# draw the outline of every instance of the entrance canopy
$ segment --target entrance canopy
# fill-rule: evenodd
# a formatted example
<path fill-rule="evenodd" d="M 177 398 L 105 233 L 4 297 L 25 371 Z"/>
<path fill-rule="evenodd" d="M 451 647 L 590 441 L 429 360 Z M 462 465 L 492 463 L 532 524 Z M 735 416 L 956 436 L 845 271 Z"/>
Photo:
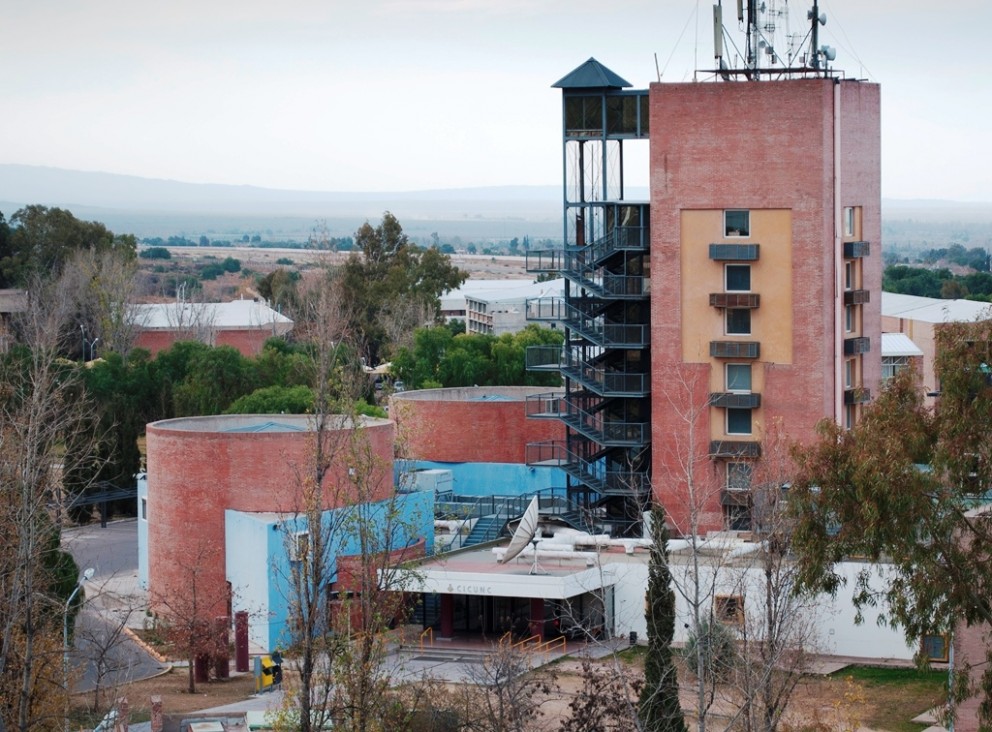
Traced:
<path fill-rule="evenodd" d="M 411 568 L 392 570 L 396 573 L 391 584 L 408 592 L 563 600 L 615 586 L 617 579 L 616 572 L 609 564 L 600 565 L 597 556 L 590 552 L 575 552 L 573 556 L 544 556 L 539 550 L 536 566 L 532 549 L 506 564 L 498 563 L 491 544 L 482 549 L 474 547 L 445 554 L 424 560 Z"/>

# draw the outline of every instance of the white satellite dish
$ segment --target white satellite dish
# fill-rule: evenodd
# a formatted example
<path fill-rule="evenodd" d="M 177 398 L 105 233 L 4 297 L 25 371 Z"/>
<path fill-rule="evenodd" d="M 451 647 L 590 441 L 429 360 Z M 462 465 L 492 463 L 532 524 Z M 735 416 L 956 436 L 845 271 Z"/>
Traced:
<path fill-rule="evenodd" d="M 534 496 L 530 504 L 524 513 L 503 556 L 497 559 L 497 563 L 507 563 L 519 555 L 530 543 L 534 538 L 538 527 L 539 513 L 539 506 L 538 497 Z"/>

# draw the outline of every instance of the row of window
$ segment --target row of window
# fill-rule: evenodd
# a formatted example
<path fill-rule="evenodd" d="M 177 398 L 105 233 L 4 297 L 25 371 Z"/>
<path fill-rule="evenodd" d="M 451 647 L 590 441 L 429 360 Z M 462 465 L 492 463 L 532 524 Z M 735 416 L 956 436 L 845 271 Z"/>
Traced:
<path fill-rule="evenodd" d="M 750 211 L 742 209 L 729 209 L 724 211 L 724 236 L 728 238 L 743 238 L 750 237 Z M 855 237 L 857 229 L 857 207 L 845 207 L 843 211 L 843 234 L 846 239 Z"/>

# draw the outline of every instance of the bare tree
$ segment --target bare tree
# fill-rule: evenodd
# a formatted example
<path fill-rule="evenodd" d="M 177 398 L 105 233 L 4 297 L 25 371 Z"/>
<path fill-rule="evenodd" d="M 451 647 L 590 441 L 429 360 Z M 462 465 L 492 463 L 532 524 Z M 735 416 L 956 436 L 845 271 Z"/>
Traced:
<path fill-rule="evenodd" d="M 132 348 L 142 324 L 138 315 L 141 311 L 134 309 L 133 305 L 138 289 L 137 275 L 138 265 L 133 253 L 122 250 L 112 250 L 100 251 L 85 249 L 73 253 L 63 280 L 72 293 L 84 329 L 83 340 L 91 343 L 97 338 L 104 348 L 111 350 L 126 358 Z"/>
<path fill-rule="evenodd" d="M 190 694 L 196 693 L 197 665 L 208 668 L 210 659 L 227 653 L 227 639 L 218 634 L 215 618 L 227 616 L 228 597 L 217 593 L 215 586 L 205 581 L 203 577 L 204 567 L 212 564 L 211 558 L 223 549 L 212 542 L 200 539 L 186 546 L 180 560 L 182 570 L 176 582 L 167 583 L 151 598 L 153 603 L 162 609 L 164 634 L 177 653 L 188 662 L 188 676 L 187 689 Z"/>
<path fill-rule="evenodd" d="M 79 396 L 74 368 L 61 358 L 67 346 L 71 306 L 64 287 L 36 280 L 29 288 L 29 306 L 13 324 L 22 347 L 13 349 L 0 364 L 0 529 L 5 539 L 0 545 L 0 730 L 50 728 L 65 709 L 66 692 L 59 662 L 64 615 L 75 613 L 66 603 L 78 580 L 78 567 L 58 546 L 62 498 L 59 474 L 59 450 L 65 435 L 78 430 L 85 405 Z"/>
<path fill-rule="evenodd" d="M 113 612 L 84 611 L 75 631 L 76 645 L 82 658 L 92 666 L 94 682 L 92 691 L 91 710 L 98 714 L 105 712 L 120 695 L 120 690 L 130 681 L 132 669 L 137 661 L 136 653 L 127 636 L 127 630 L 130 619 L 142 606 L 138 598 L 127 598 L 127 602 L 116 605 Z M 108 589 L 104 586 L 97 589 L 96 595 L 105 593 Z"/>
<path fill-rule="evenodd" d="M 376 728 L 386 709 L 389 684 L 383 665 L 386 649 L 384 634 L 403 612 L 401 578 L 389 568 L 417 549 L 418 536 L 401 507 L 402 498 L 394 490 L 392 469 L 377 451 L 353 405 L 365 380 L 349 346 L 339 293 L 326 285 L 305 292 L 304 304 L 311 311 L 304 334 L 310 347 L 314 409 L 311 420 L 310 445 L 304 459 L 293 465 L 292 502 L 287 508 L 295 520 L 284 522 L 284 537 L 291 560 L 289 573 L 290 629 L 297 685 L 286 698 L 293 708 L 284 710 L 283 717 L 300 730 L 320 729 L 331 722 L 337 727 L 362 731 Z"/>
<path fill-rule="evenodd" d="M 467 666 L 466 677 L 469 684 L 461 688 L 461 697 L 457 704 L 461 720 L 461 729 L 471 732 L 524 732 L 549 728 L 543 721 L 542 704 L 558 688 L 554 674 L 547 671 L 532 671 L 529 657 L 507 640 L 496 644 L 493 652 L 480 663 Z"/>

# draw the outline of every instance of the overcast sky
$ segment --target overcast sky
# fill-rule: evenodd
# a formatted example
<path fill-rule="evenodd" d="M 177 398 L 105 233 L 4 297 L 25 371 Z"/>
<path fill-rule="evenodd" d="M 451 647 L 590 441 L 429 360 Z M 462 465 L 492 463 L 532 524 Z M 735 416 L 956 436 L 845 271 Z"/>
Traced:
<path fill-rule="evenodd" d="M 169 0 L 34 0 L 4 3 L 0 49 L 0 161 L 178 180 L 326 191 L 398 191 L 492 185 L 560 185 L 560 93 L 549 86 L 592 55 L 639 89 L 656 80 L 656 60 L 664 81 L 691 81 L 694 69 L 712 65 L 711 0 L 337 0 Z M 992 90 L 987 71 L 992 5 L 988 0 L 819 0 L 828 20 L 820 40 L 838 48 L 837 69 L 882 84 L 883 197 L 992 201 Z M 805 31 L 807 1 L 789 3 L 791 29 Z M 725 0 L 725 19 L 734 15 L 734 0 Z"/>

